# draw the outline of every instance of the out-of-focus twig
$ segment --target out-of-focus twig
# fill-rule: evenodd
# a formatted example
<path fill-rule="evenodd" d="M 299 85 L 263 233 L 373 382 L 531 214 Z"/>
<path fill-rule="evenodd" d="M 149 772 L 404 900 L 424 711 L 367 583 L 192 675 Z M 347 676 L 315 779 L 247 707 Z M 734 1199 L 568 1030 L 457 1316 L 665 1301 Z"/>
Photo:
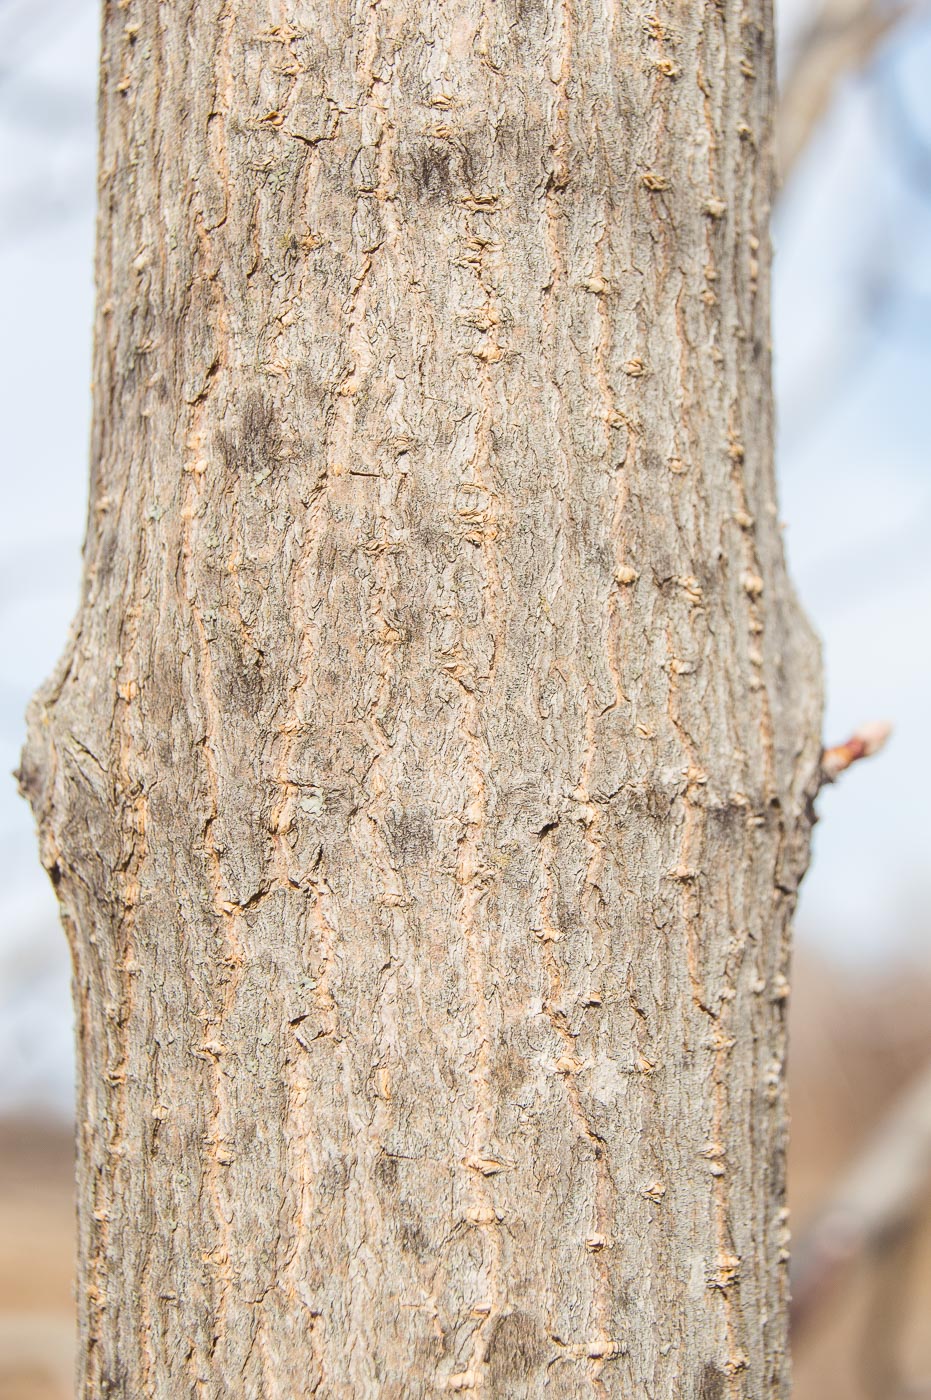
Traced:
<path fill-rule="evenodd" d="M 788 180 L 829 104 L 836 84 L 846 73 L 857 71 L 865 66 L 888 31 L 907 14 L 917 8 L 916 0 L 902 0 L 883 8 L 873 0 L 823 0 L 801 37 L 794 60 L 783 82 L 777 119 L 777 143 L 780 174 L 784 184 Z"/>
<path fill-rule="evenodd" d="M 906 1220 L 886 1238 L 871 1287 L 871 1298 L 859 1345 L 860 1372 L 865 1395 L 871 1400 L 906 1400 L 910 1390 L 902 1369 L 903 1335 L 908 1316 L 908 1301 L 913 1287 L 917 1236 Z"/>
<path fill-rule="evenodd" d="M 868 1251 L 879 1251 L 885 1243 L 894 1241 L 931 1195 L 931 1063 L 897 1101 L 836 1192 L 794 1248 L 791 1267 L 792 1293 L 791 1319 L 794 1334 L 800 1332 L 848 1266 Z"/>
<path fill-rule="evenodd" d="M 835 781 L 838 776 L 855 762 L 878 752 L 886 743 L 892 731 L 892 726 L 885 722 L 873 722 L 862 726 L 845 743 L 824 749 L 822 756 L 821 763 L 823 784 Z"/>

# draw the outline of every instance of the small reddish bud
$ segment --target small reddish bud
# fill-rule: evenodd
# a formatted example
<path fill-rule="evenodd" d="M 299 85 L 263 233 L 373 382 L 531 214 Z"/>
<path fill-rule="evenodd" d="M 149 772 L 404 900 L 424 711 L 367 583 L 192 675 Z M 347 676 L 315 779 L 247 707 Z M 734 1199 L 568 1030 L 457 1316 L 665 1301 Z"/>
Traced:
<path fill-rule="evenodd" d="M 874 722 L 863 726 L 843 744 L 825 749 L 822 755 L 822 771 L 825 782 L 832 782 L 853 763 L 862 758 L 871 756 L 882 748 L 892 732 L 892 726 L 884 722 Z"/>

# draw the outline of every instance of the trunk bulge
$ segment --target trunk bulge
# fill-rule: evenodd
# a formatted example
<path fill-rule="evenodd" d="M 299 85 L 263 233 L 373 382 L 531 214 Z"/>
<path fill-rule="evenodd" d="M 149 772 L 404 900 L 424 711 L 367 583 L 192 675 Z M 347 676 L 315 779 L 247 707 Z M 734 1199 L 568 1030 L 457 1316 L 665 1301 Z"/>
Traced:
<path fill-rule="evenodd" d="M 89 1397 L 426 1397 L 454 1391 L 490 1396 L 786 1397 L 783 1059 L 788 922 L 805 859 L 819 752 L 819 659 L 785 577 L 773 489 L 768 306 L 772 34 L 768 0 L 610 4 L 549 0 L 370 3 L 108 0 L 104 20 L 94 439 L 84 598 L 64 663 L 34 703 L 22 773 L 73 948 L 79 1044 L 80 1394 Z"/>

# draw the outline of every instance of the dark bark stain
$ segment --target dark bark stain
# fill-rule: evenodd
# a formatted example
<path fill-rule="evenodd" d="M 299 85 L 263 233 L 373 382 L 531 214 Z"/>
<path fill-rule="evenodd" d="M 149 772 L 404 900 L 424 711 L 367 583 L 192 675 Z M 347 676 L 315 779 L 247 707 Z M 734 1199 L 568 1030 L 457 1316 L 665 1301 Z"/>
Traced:
<path fill-rule="evenodd" d="M 696 1400 L 723 1400 L 725 1393 L 726 1378 L 724 1374 L 714 1363 L 709 1362 L 704 1364 L 697 1378 Z"/>
<path fill-rule="evenodd" d="M 398 1168 L 396 1158 L 386 1153 L 382 1153 L 376 1161 L 374 1169 L 375 1178 L 378 1183 L 388 1189 L 393 1189 L 397 1187 L 398 1179 Z"/>
<path fill-rule="evenodd" d="M 218 430 L 216 437 L 217 446 L 224 463 L 228 468 L 246 474 L 272 469 L 277 463 L 281 446 L 274 407 L 263 395 L 253 390 L 246 395 L 237 431 Z"/>
<path fill-rule="evenodd" d="M 547 1353 L 545 1333 L 533 1317 L 523 1311 L 514 1311 L 496 1320 L 492 1327 L 487 1354 L 488 1377 L 492 1395 L 503 1396 L 532 1393 L 525 1387 L 543 1365 Z"/>

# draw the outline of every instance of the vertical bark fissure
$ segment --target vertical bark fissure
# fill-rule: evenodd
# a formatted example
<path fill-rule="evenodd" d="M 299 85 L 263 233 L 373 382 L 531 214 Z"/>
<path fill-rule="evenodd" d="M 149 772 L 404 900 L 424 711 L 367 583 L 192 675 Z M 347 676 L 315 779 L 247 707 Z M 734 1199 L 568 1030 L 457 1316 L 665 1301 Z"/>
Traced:
<path fill-rule="evenodd" d="M 789 917 L 804 866 L 820 745 L 817 653 L 785 578 L 773 489 L 768 330 L 772 31 L 767 0 L 601 6 L 572 0 L 261 3 L 134 0 L 104 9 L 93 466 L 82 607 L 65 661 L 33 706 L 22 774 L 74 947 L 79 1056 L 81 1395 L 263 1394 L 528 1396 L 785 1397 L 784 1024 Z"/>

